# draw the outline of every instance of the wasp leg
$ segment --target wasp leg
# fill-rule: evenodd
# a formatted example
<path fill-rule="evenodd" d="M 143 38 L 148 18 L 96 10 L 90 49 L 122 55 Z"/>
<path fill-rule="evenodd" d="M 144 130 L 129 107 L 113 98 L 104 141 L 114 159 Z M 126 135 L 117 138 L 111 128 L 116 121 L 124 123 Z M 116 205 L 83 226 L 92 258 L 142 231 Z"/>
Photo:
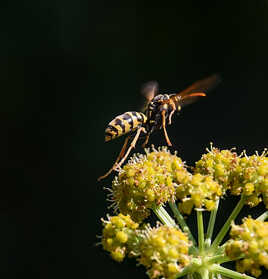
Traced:
<path fill-rule="evenodd" d="M 143 149 L 147 144 L 149 140 L 150 134 L 150 133 L 147 133 L 146 138 L 143 144 L 142 145 Z"/>
<path fill-rule="evenodd" d="M 166 129 L 166 122 L 165 115 L 166 111 L 164 109 L 161 113 L 162 117 L 162 124 L 164 132 L 164 133 L 166 140 L 166 141 L 169 146 L 173 146 L 172 145 L 169 139 Z"/>
<path fill-rule="evenodd" d="M 110 173 L 116 169 L 118 161 L 123 157 L 127 146 L 128 142 L 130 138 L 130 136 L 128 136 L 125 140 L 124 144 L 114 164 L 112 168 L 105 174 L 97 179 L 99 181 L 107 177 Z"/>
<path fill-rule="evenodd" d="M 116 168 L 119 168 L 124 162 L 127 158 L 130 152 L 133 148 L 135 148 L 136 143 L 139 137 L 141 132 L 144 132 L 145 134 L 146 131 L 144 127 L 139 127 L 141 128 L 138 128 L 137 132 L 127 151 L 124 156 L 118 164 L 116 164 Z"/>

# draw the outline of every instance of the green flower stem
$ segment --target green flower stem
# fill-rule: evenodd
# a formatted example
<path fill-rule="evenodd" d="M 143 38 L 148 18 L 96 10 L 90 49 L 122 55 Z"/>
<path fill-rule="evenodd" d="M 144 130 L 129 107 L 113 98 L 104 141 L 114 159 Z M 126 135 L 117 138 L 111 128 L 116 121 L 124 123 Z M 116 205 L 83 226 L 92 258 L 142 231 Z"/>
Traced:
<path fill-rule="evenodd" d="M 203 251 L 204 247 L 204 234 L 203 219 L 202 210 L 200 210 L 196 209 L 197 218 L 198 232 L 198 243 L 200 251 Z"/>
<path fill-rule="evenodd" d="M 219 204 L 219 200 L 217 200 L 215 209 L 211 211 L 209 221 L 208 227 L 206 235 L 205 245 L 206 247 L 210 246 L 213 233 L 216 217 L 218 209 Z"/>
<path fill-rule="evenodd" d="M 225 276 L 229 278 L 238 279 L 256 279 L 253 277 L 249 276 L 245 274 L 242 274 L 238 272 L 236 272 L 232 270 L 228 269 L 216 264 L 213 264 L 210 268 L 210 270 L 216 273 L 220 273 L 220 274 Z"/>
<path fill-rule="evenodd" d="M 204 269 L 200 269 L 199 271 L 199 275 L 200 274 L 202 279 L 209 279 L 209 270 L 205 268 Z"/>
<path fill-rule="evenodd" d="M 217 255 L 209 258 L 208 263 L 217 263 L 224 262 L 232 260 L 231 259 L 223 254 L 219 255 Z"/>
<path fill-rule="evenodd" d="M 240 200 L 234 209 L 229 217 L 220 231 L 213 242 L 211 247 L 214 249 L 219 245 L 225 236 L 229 229 L 232 222 L 237 216 L 243 207 L 244 205 L 245 199 L 243 195 L 242 195 Z"/>
<path fill-rule="evenodd" d="M 256 219 L 260 221 L 265 221 L 268 217 L 268 211 L 265 212 Z"/>
<path fill-rule="evenodd" d="M 161 205 L 159 206 L 154 206 L 152 209 L 162 223 L 170 227 L 176 227 L 176 225 L 174 221 L 168 214 L 162 206 Z"/>
<path fill-rule="evenodd" d="M 161 209 L 161 211 L 165 216 L 168 221 L 169 219 L 169 222 L 173 225 L 171 226 L 176 227 L 177 226 L 174 219 L 170 216 L 163 206 L 162 205 L 160 211 Z"/>
<path fill-rule="evenodd" d="M 219 258 L 217 261 L 218 264 L 220 264 L 232 261 L 236 261 L 245 257 L 245 255 L 243 254 L 238 257 L 234 258 L 232 258 L 232 259 L 226 256 L 222 256 L 222 258 Z"/>
<path fill-rule="evenodd" d="M 176 202 L 169 202 L 169 205 L 178 222 L 180 226 L 183 231 L 183 232 L 187 233 L 187 234 L 189 238 L 192 242 L 195 247 L 197 245 L 196 242 L 196 241 L 191 232 L 183 217 L 183 216 L 178 209 L 175 203 Z"/>
<path fill-rule="evenodd" d="M 192 271 L 192 265 L 188 265 L 190 266 L 185 267 L 182 271 L 175 276 L 174 279 L 180 278 L 188 274 Z"/>

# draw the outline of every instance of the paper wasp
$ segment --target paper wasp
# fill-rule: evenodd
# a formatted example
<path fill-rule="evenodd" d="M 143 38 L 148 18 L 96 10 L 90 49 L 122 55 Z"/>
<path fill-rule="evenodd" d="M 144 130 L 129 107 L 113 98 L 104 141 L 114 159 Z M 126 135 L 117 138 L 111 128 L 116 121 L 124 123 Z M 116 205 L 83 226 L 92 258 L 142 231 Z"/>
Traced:
<path fill-rule="evenodd" d="M 135 146 L 139 138 L 141 133 L 145 133 L 145 140 L 142 146 L 145 147 L 148 142 L 150 135 L 156 130 L 163 129 L 165 138 L 168 145 L 172 147 L 172 145 L 167 133 L 166 126 L 171 124 L 173 115 L 176 111 L 180 111 L 184 106 L 194 102 L 200 97 L 206 96 L 206 92 L 216 86 L 220 82 L 220 77 L 216 74 L 196 82 L 179 93 L 171 94 L 158 94 L 158 83 L 155 81 L 151 81 L 145 84 L 142 89 L 142 94 L 146 99 L 144 112 L 134 112 L 136 111 L 127 112 L 114 118 L 108 125 L 105 131 L 105 142 L 112 140 L 125 134 L 130 133 L 126 138 L 123 146 L 112 168 L 104 175 L 97 179 L 101 180 L 108 176 L 113 170 L 115 170 L 121 166 L 127 158 L 130 152 Z M 135 133 L 135 135 L 127 149 L 128 144 L 131 138 Z"/>

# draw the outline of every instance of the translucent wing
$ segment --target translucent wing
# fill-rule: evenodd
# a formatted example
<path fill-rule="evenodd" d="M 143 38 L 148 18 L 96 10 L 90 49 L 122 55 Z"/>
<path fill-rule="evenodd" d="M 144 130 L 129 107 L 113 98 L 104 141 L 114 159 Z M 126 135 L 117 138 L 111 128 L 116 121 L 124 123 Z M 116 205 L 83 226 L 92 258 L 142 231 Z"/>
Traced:
<path fill-rule="evenodd" d="M 142 112 L 145 111 L 148 105 L 158 92 L 158 83 L 155 81 L 149 81 L 143 85 L 141 89 L 141 93 L 144 98 L 143 97 L 143 102 L 141 110 Z"/>
<path fill-rule="evenodd" d="M 180 105 L 183 106 L 190 104 L 196 101 L 199 97 L 206 96 L 206 93 L 214 88 L 218 85 L 221 80 L 220 76 L 216 74 L 214 74 L 204 79 L 197 81 L 182 91 L 176 94 L 177 95 L 175 96 L 180 98 Z"/>

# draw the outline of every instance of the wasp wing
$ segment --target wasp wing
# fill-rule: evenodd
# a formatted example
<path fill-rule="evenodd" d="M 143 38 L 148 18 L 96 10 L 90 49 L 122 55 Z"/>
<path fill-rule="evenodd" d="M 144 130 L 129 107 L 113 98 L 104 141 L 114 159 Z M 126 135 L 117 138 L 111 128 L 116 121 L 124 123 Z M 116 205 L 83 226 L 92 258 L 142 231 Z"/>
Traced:
<path fill-rule="evenodd" d="M 155 81 L 149 81 L 142 86 L 141 90 L 141 94 L 143 97 L 143 101 L 141 107 L 141 111 L 144 112 L 147 108 L 148 105 L 155 96 L 157 95 L 158 91 L 158 83 Z"/>
<path fill-rule="evenodd" d="M 218 74 L 214 74 L 204 79 L 200 80 L 197 81 L 182 91 L 176 94 L 176 97 L 179 97 L 180 101 L 180 106 L 184 106 L 192 103 L 199 99 L 200 97 L 205 96 L 207 92 L 213 89 L 221 82 L 221 78 Z"/>

